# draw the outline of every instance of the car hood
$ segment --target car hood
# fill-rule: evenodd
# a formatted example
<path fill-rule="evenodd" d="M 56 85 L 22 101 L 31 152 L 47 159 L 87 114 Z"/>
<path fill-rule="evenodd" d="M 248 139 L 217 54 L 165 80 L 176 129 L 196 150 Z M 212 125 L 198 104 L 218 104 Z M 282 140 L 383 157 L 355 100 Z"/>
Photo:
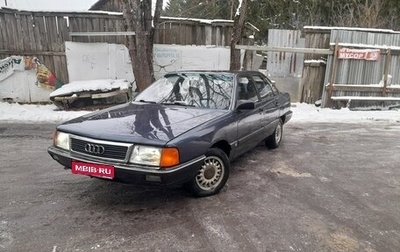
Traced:
<path fill-rule="evenodd" d="M 205 123 L 226 113 L 228 111 L 218 110 L 202 109 L 184 106 L 174 105 L 167 105 L 137 102 L 133 102 L 92 113 L 74 119 L 57 126 L 58 130 L 82 136 L 98 139 L 123 142 L 135 143 L 139 142 L 145 144 L 163 144 L 195 127 Z"/>

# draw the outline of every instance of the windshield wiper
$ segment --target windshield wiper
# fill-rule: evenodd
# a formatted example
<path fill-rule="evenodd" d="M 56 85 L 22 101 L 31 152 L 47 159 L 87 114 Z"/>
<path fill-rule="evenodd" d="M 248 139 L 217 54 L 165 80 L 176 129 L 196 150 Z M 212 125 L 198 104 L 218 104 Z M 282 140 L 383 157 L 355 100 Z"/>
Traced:
<path fill-rule="evenodd" d="M 140 102 L 147 103 L 156 104 L 156 102 L 154 101 L 147 101 L 142 99 L 138 101 Z"/>
<path fill-rule="evenodd" d="M 186 102 L 182 101 L 177 101 L 173 102 L 163 102 L 160 104 L 167 105 L 175 105 L 184 106 L 195 107 L 195 106 L 191 104 L 187 104 Z"/>

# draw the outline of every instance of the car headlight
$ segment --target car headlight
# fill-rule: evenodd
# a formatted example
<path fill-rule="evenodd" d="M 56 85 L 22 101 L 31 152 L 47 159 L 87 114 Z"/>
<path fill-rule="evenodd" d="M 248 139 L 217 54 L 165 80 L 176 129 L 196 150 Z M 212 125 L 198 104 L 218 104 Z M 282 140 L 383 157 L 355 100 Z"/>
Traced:
<path fill-rule="evenodd" d="M 131 163 L 143 165 L 156 166 L 162 167 L 164 168 L 174 166 L 179 164 L 179 152 L 177 148 L 160 148 L 148 146 L 139 145 L 135 145 L 132 152 L 129 162 Z"/>
<path fill-rule="evenodd" d="M 69 134 L 57 131 L 54 134 L 54 136 L 53 141 L 55 146 L 66 150 L 70 150 L 70 139 Z"/>

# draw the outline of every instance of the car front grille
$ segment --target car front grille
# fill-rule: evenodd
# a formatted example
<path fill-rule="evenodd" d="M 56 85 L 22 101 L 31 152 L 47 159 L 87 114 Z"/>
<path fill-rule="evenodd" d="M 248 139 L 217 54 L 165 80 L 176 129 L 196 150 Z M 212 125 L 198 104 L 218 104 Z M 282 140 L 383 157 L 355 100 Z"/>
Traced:
<path fill-rule="evenodd" d="M 126 159 L 129 148 L 129 144 L 122 144 L 102 141 L 87 139 L 83 139 L 71 137 L 71 151 L 75 152 L 96 157 L 107 159 L 121 160 L 122 161 Z"/>

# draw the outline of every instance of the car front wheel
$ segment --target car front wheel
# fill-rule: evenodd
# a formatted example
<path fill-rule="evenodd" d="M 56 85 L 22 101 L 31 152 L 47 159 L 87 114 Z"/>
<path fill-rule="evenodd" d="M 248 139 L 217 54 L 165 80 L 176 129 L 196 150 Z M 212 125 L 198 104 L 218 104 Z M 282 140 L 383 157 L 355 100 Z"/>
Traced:
<path fill-rule="evenodd" d="M 265 144 L 268 148 L 273 149 L 274 149 L 278 148 L 282 140 L 283 134 L 283 123 L 281 119 L 279 119 L 279 121 L 274 131 L 274 133 L 265 140 Z"/>
<path fill-rule="evenodd" d="M 210 196 L 218 193 L 222 189 L 226 182 L 229 176 L 229 170 L 230 166 L 228 156 L 221 150 L 216 148 L 212 148 L 206 153 L 206 157 L 204 161 L 201 165 L 200 169 L 196 176 L 190 181 L 186 185 L 187 189 L 195 196 L 200 197 Z"/>

